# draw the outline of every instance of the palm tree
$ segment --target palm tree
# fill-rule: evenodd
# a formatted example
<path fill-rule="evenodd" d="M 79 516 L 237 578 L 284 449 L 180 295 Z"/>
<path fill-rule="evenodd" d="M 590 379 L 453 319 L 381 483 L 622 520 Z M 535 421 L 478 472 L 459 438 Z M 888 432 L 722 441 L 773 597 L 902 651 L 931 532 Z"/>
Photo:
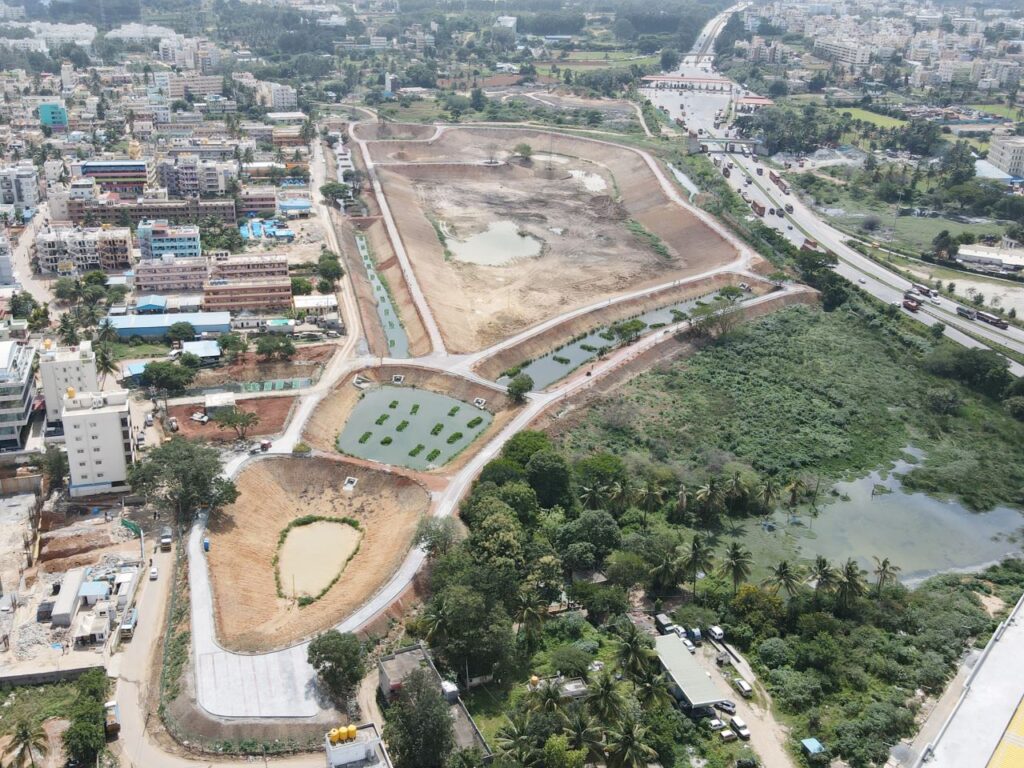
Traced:
<path fill-rule="evenodd" d="M 95 340 L 100 344 L 108 344 L 116 342 L 118 339 L 117 331 L 109 319 L 104 319 L 98 326 L 95 336 Z"/>
<path fill-rule="evenodd" d="M 807 489 L 806 485 L 802 479 L 798 477 L 786 484 L 785 491 L 789 495 L 788 505 L 791 511 L 795 509 L 800 499 Z"/>
<path fill-rule="evenodd" d="M 632 495 L 628 482 L 615 481 L 609 487 L 607 492 L 609 501 L 617 514 L 621 514 L 627 506 Z"/>
<path fill-rule="evenodd" d="M 700 534 L 694 534 L 690 546 L 683 554 L 681 559 L 683 571 L 690 576 L 692 593 L 696 598 L 696 583 L 698 574 L 702 572 L 707 573 L 713 568 L 713 551 Z"/>
<path fill-rule="evenodd" d="M 58 329 L 57 334 L 61 341 L 68 346 L 75 346 L 80 340 L 77 328 L 74 319 L 70 313 L 66 313 L 61 317 Z"/>
<path fill-rule="evenodd" d="M 563 698 L 558 684 L 554 682 L 540 682 L 529 694 L 529 707 L 531 711 L 562 716 Z"/>
<path fill-rule="evenodd" d="M 517 635 L 523 636 L 529 649 L 533 648 L 542 628 L 547 615 L 547 606 L 535 590 L 525 588 L 520 590 L 517 596 L 514 618 L 518 626 Z"/>
<path fill-rule="evenodd" d="M 593 719 L 582 707 L 576 706 L 569 712 L 562 730 L 568 739 L 569 747 L 574 750 L 582 750 L 586 752 L 588 762 L 595 763 L 604 759 L 604 741 L 602 732 Z"/>
<path fill-rule="evenodd" d="M 685 520 L 687 516 L 690 497 L 690 493 L 688 488 L 685 483 L 681 483 L 677 491 L 675 500 L 673 521 L 681 521 Z"/>
<path fill-rule="evenodd" d="M 778 483 L 774 476 L 768 475 L 762 482 L 757 493 L 758 499 L 766 513 L 770 513 L 779 497 L 779 488 Z"/>
<path fill-rule="evenodd" d="M 741 544 L 734 541 L 728 547 L 719 568 L 720 575 L 731 580 L 734 587 L 734 596 L 738 591 L 738 587 L 750 577 L 753 561 L 752 553 Z"/>
<path fill-rule="evenodd" d="M 528 766 L 536 765 L 539 759 L 536 747 L 530 734 L 531 726 L 531 718 L 529 713 L 523 714 L 515 713 L 497 732 L 495 738 L 495 744 L 499 752 L 512 758 L 517 765 Z"/>
<path fill-rule="evenodd" d="M 776 593 L 781 589 L 791 598 L 797 594 L 803 581 L 801 572 L 799 568 L 790 564 L 788 560 L 783 560 L 771 570 L 771 574 L 763 583 Z"/>
<path fill-rule="evenodd" d="M 660 484 L 655 480 L 649 478 L 644 485 L 635 489 L 633 495 L 633 502 L 644 512 L 643 521 L 643 525 L 646 530 L 648 524 L 648 514 L 658 510 L 663 502 L 664 490 Z"/>
<path fill-rule="evenodd" d="M 17 725 L 9 743 L 3 753 L 4 764 L 10 768 L 36 768 L 36 754 L 41 758 L 46 758 L 49 752 L 49 742 L 45 732 L 41 726 L 34 726 L 25 721 L 21 721 Z"/>
<path fill-rule="evenodd" d="M 749 493 L 748 489 L 739 472 L 737 471 L 726 481 L 725 488 L 725 496 L 728 501 L 731 511 L 735 513 L 739 503 L 745 501 Z"/>
<path fill-rule="evenodd" d="M 591 683 L 583 700 L 590 714 L 600 722 L 606 723 L 615 721 L 622 711 L 624 702 L 616 686 L 616 681 L 606 669 Z"/>
<path fill-rule="evenodd" d="M 880 559 L 876 555 L 874 558 L 875 565 L 874 574 L 876 577 L 876 591 L 879 596 L 883 587 L 896 581 L 896 574 L 901 571 L 901 568 L 891 563 L 888 557 Z"/>
<path fill-rule="evenodd" d="M 624 675 L 634 680 L 642 675 L 649 667 L 654 656 L 647 637 L 632 622 L 626 621 L 623 625 L 619 633 L 620 642 L 616 654 L 618 664 Z"/>
<path fill-rule="evenodd" d="M 836 593 L 837 602 L 842 608 L 847 609 L 854 603 L 856 599 L 864 595 L 866 591 L 866 586 L 864 580 L 865 573 L 853 558 L 849 558 L 839 571 L 837 582 Z"/>
<path fill-rule="evenodd" d="M 829 592 L 836 586 L 838 575 L 835 569 L 827 558 L 820 555 L 816 557 L 808 575 L 808 580 L 814 582 L 814 588 L 815 600 L 819 597 L 822 592 Z"/>
<path fill-rule="evenodd" d="M 656 564 L 650 569 L 649 574 L 654 592 L 664 592 L 675 587 L 684 575 L 681 565 L 681 559 L 674 550 L 668 549 L 658 554 Z"/>
<path fill-rule="evenodd" d="M 645 709 L 659 709 L 672 701 L 667 682 L 664 676 L 655 668 L 648 666 L 643 671 L 634 681 L 634 693 L 637 700 Z"/>
<path fill-rule="evenodd" d="M 608 732 L 608 744 L 605 751 L 608 756 L 608 765 L 612 768 L 645 768 L 658 755 L 655 751 L 647 742 L 647 729 L 630 714 L 623 718 L 617 728 Z"/>
<path fill-rule="evenodd" d="M 602 484 L 596 483 L 591 486 L 581 486 L 580 491 L 579 498 L 586 508 L 594 510 L 601 509 L 605 502 L 608 492 L 608 488 Z"/>
<path fill-rule="evenodd" d="M 720 481 L 717 477 L 712 476 L 701 486 L 696 491 L 694 495 L 694 499 L 701 507 L 706 519 L 710 520 L 716 516 L 721 510 L 723 499 L 723 492 Z"/>
<path fill-rule="evenodd" d="M 109 344 L 99 344 L 95 352 L 95 363 L 97 372 L 100 376 L 99 386 L 102 391 L 106 379 L 109 374 L 116 373 L 118 369 L 116 361 L 112 350 Z"/>

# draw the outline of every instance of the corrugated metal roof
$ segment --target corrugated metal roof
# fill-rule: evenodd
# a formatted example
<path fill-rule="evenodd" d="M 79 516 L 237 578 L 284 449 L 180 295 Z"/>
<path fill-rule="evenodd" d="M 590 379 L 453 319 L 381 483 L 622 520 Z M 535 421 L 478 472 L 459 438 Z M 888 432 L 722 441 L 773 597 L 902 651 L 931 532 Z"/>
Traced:
<path fill-rule="evenodd" d="M 660 660 L 666 671 L 693 707 L 707 706 L 726 699 L 709 675 L 695 658 L 684 646 L 681 638 L 673 633 L 656 638 L 656 649 Z"/>
<path fill-rule="evenodd" d="M 118 330 L 139 329 L 149 329 L 167 327 L 177 322 L 187 322 L 195 326 L 208 326 L 212 325 L 225 326 L 230 326 L 230 312 L 197 312 L 195 313 L 158 314 L 116 316 L 108 317 L 113 327 Z"/>

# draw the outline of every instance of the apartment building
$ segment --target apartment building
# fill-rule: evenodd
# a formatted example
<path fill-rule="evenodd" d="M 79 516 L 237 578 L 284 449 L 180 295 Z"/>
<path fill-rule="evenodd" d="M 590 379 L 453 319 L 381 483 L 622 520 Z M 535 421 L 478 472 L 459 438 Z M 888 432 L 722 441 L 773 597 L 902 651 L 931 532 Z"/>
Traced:
<path fill-rule="evenodd" d="M 107 392 L 79 392 L 69 388 L 63 399 L 61 412 L 71 480 L 69 490 L 72 497 L 127 490 L 128 473 L 135 460 L 135 443 L 127 390 Z"/>
<path fill-rule="evenodd" d="M 128 220 L 134 224 L 149 219 L 159 219 L 174 223 L 197 222 L 207 218 L 213 218 L 225 224 L 236 225 L 237 219 L 234 199 L 199 200 L 192 198 L 171 200 L 156 198 L 122 199 L 117 196 L 109 196 L 96 199 L 68 199 L 67 204 L 67 219 L 76 222 L 92 221 L 102 224 L 113 224 Z"/>
<path fill-rule="evenodd" d="M 0 286 L 8 286 L 16 284 L 13 267 L 13 254 L 10 243 L 9 237 L 5 231 L 0 231 Z"/>
<path fill-rule="evenodd" d="M 149 188 L 155 187 L 157 182 L 155 165 L 147 159 L 124 159 L 122 160 L 89 160 L 76 162 L 72 166 L 73 175 L 78 178 L 93 178 L 102 191 L 140 196 Z"/>
<path fill-rule="evenodd" d="M 242 280 L 288 277 L 289 273 L 287 257 L 281 254 L 259 254 L 232 256 L 223 251 L 213 255 L 209 263 L 210 269 L 209 274 L 211 279 Z"/>
<path fill-rule="evenodd" d="M 186 94 L 196 97 L 200 96 L 221 95 L 223 91 L 223 78 L 219 75 L 208 75 L 190 71 L 179 75 L 172 72 L 159 72 L 154 74 L 154 81 L 160 91 L 170 100 L 184 99 Z"/>
<path fill-rule="evenodd" d="M 870 63 L 870 49 L 866 46 L 853 40 L 840 40 L 833 38 L 819 38 L 814 41 L 813 53 L 817 56 L 824 59 L 836 62 L 847 67 L 864 68 Z"/>
<path fill-rule="evenodd" d="M 7 205 L 13 205 L 18 208 L 35 208 L 39 202 L 39 179 L 37 170 L 31 161 L 23 161 L 18 164 L 0 167 L 0 203 Z"/>
<path fill-rule="evenodd" d="M 209 269 L 207 259 L 203 257 L 176 257 L 172 254 L 167 254 L 160 258 L 143 259 L 134 267 L 134 287 L 137 294 L 160 293 L 178 291 L 201 292 L 208 277 Z"/>
<path fill-rule="evenodd" d="M 166 220 L 145 220 L 138 224 L 136 231 L 142 260 L 161 259 L 168 255 L 181 258 L 198 257 L 202 254 L 199 227 L 190 225 L 172 225 Z"/>
<path fill-rule="evenodd" d="M 1000 170 L 1014 177 L 1024 177 L 1024 136 L 999 136 L 992 139 L 987 159 L 990 163 Z"/>
<path fill-rule="evenodd" d="M 259 102 L 272 111 L 280 111 L 297 107 L 297 92 L 295 88 L 287 85 L 261 80 L 257 86 L 257 95 Z"/>
<path fill-rule="evenodd" d="M 45 400 L 47 423 L 54 423 L 60 421 L 64 397 L 69 387 L 79 391 L 100 391 L 95 357 L 91 341 L 82 341 L 78 347 L 60 347 L 50 339 L 45 339 L 39 354 L 39 374 Z"/>
<path fill-rule="evenodd" d="M 9 449 L 21 449 L 24 444 L 22 434 L 31 417 L 31 411 L 36 392 L 33 365 L 36 354 L 36 346 L 3 339 L 0 343 L 0 448 Z"/>
<path fill-rule="evenodd" d="M 277 210 L 277 192 L 274 186 L 254 186 L 243 189 L 239 196 L 239 214 L 245 216 L 250 214 L 257 215 L 274 215 Z"/>
<path fill-rule="evenodd" d="M 289 277 L 258 278 L 239 280 L 229 280 L 218 278 L 208 280 L 203 289 L 203 310 L 209 312 L 220 311 L 224 312 L 263 311 L 289 308 L 291 304 L 291 283 Z"/>
<path fill-rule="evenodd" d="M 115 270 L 131 267 L 132 242 L 130 229 L 126 227 L 103 227 L 93 228 L 71 227 L 55 227 L 37 232 L 32 249 L 32 255 L 42 272 L 63 275 L 81 274 L 93 270 Z"/>
<path fill-rule="evenodd" d="M 158 165 L 158 176 L 161 186 L 166 187 L 169 195 L 177 197 L 196 197 L 202 195 L 221 195 L 227 192 L 232 181 L 238 178 L 238 163 L 230 161 L 203 160 L 197 155 L 180 155 L 175 158 L 161 161 Z"/>

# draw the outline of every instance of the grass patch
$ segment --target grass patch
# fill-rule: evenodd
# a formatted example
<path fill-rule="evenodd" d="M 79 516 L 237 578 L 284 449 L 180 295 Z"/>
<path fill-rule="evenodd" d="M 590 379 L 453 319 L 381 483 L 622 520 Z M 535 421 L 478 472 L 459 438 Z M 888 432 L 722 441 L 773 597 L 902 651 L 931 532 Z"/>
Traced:
<path fill-rule="evenodd" d="M 459 432 L 454 432 L 448 437 L 447 442 L 450 445 L 455 443 L 463 438 L 463 433 Z"/>
<path fill-rule="evenodd" d="M 443 423 L 438 423 L 432 428 L 430 433 L 432 436 L 436 436 L 442 432 L 444 427 Z"/>
<path fill-rule="evenodd" d="M 894 128 L 906 125 L 907 121 L 900 119 L 878 114 L 861 108 L 845 107 L 834 107 L 829 110 L 840 115 L 844 113 L 850 113 L 853 119 L 862 121 L 881 128 Z"/>
<path fill-rule="evenodd" d="M 389 414 L 382 414 L 376 419 L 375 424 L 379 426 L 383 425 L 389 418 Z"/>
<path fill-rule="evenodd" d="M 144 342 L 136 345 L 124 342 L 119 341 L 110 343 L 110 345 L 115 361 L 131 359 L 166 357 L 172 348 L 169 345 L 161 343 Z"/>
<path fill-rule="evenodd" d="M 467 428 L 473 429 L 477 427 L 483 420 L 480 416 L 474 418 L 467 424 Z"/>
<path fill-rule="evenodd" d="M 448 412 L 448 417 L 453 417 L 459 412 L 461 407 L 459 406 L 453 406 Z"/>
<path fill-rule="evenodd" d="M 567 365 L 571 363 L 570 359 L 560 356 L 554 355 L 556 356 L 552 356 L 553 361 L 563 365 Z"/>
<path fill-rule="evenodd" d="M 669 250 L 660 237 L 646 229 L 640 222 L 634 219 L 627 220 L 627 228 L 635 237 L 647 245 L 662 257 L 667 258 L 671 257 Z"/>
<path fill-rule="evenodd" d="M 393 440 L 391 436 L 385 436 L 381 441 L 381 445 L 387 446 L 388 445 L 392 444 Z"/>
<path fill-rule="evenodd" d="M 363 433 L 360 437 L 358 441 L 361 444 L 365 444 L 369 440 L 373 433 L 368 431 Z"/>
<path fill-rule="evenodd" d="M 439 449 L 432 449 L 427 455 L 427 461 L 432 462 L 437 459 L 440 454 L 441 453 Z"/>
<path fill-rule="evenodd" d="M 4 705 L 0 710 L 0 736 L 12 734 L 19 722 L 27 722 L 34 727 L 48 719 L 56 717 L 66 717 L 77 694 L 75 686 L 69 683 L 54 684 L 33 686 L 19 686 L 3 690 L 2 695 Z"/>
<path fill-rule="evenodd" d="M 411 408 L 410 413 L 411 415 L 415 415 L 418 413 L 420 406 L 419 404 L 413 404 Z"/>
<path fill-rule="evenodd" d="M 425 445 L 419 444 L 409 451 L 408 455 L 411 457 L 416 457 L 425 449 Z"/>
<path fill-rule="evenodd" d="M 396 431 L 401 432 L 405 430 L 408 427 L 409 423 L 407 420 L 402 420 L 396 428 Z"/>
<path fill-rule="evenodd" d="M 389 404 L 389 409 L 395 409 L 398 407 L 399 401 L 397 400 L 392 400 Z"/>

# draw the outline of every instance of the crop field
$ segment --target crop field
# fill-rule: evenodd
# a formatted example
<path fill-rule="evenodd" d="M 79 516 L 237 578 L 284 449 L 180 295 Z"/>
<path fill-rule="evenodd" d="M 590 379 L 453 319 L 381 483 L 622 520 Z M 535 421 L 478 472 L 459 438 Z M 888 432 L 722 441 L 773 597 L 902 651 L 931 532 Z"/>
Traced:
<path fill-rule="evenodd" d="M 450 351 L 467 352 L 481 349 L 544 319 L 631 290 L 668 282 L 728 264 L 738 256 L 733 246 L 684 207 L 669 199 L 653 172 L 629 150 L 612 144 L 540 131 L 512 129 L 453 128 L 431 141 L 370 143 L 382 185 L 421 286 Z M 528 162 L 512 155 L 514 147 L 529 144 L 534 154 Z"/>
<path fill-rule="evenodd" d="M 239 500 L 212 518 L 208 531 L 212 546 L 207 557 L 212 580 L 218 641 L 228 649 L 245 652 L 258 652 L 286 646 L 340 622 L 379 590 L 403 560 L 411 543 L 416 524 L 429 507 L 429 497 L 423 487 L 407 478 L 352 465 L 339 458 L 281 458 L 262 459 L 249 464 L 237 478 Z M 291 594 L 301 594 L 324 587 L 323 564 L 303 570 L 286 558 L 280 573 L 276 562 L 279 539 L 290 523 L 305 514 L 335 518 L 350 518 L 359 524 L 358 548 L 353 555 L 354 541 L 339 542 L 339 561 L 329 563 L 332 577 L 340 571 L 341 575 L 318 601 L 301 607 Z M 350 492 L 341 488 L 349 475 L 358 481 Z"/>

